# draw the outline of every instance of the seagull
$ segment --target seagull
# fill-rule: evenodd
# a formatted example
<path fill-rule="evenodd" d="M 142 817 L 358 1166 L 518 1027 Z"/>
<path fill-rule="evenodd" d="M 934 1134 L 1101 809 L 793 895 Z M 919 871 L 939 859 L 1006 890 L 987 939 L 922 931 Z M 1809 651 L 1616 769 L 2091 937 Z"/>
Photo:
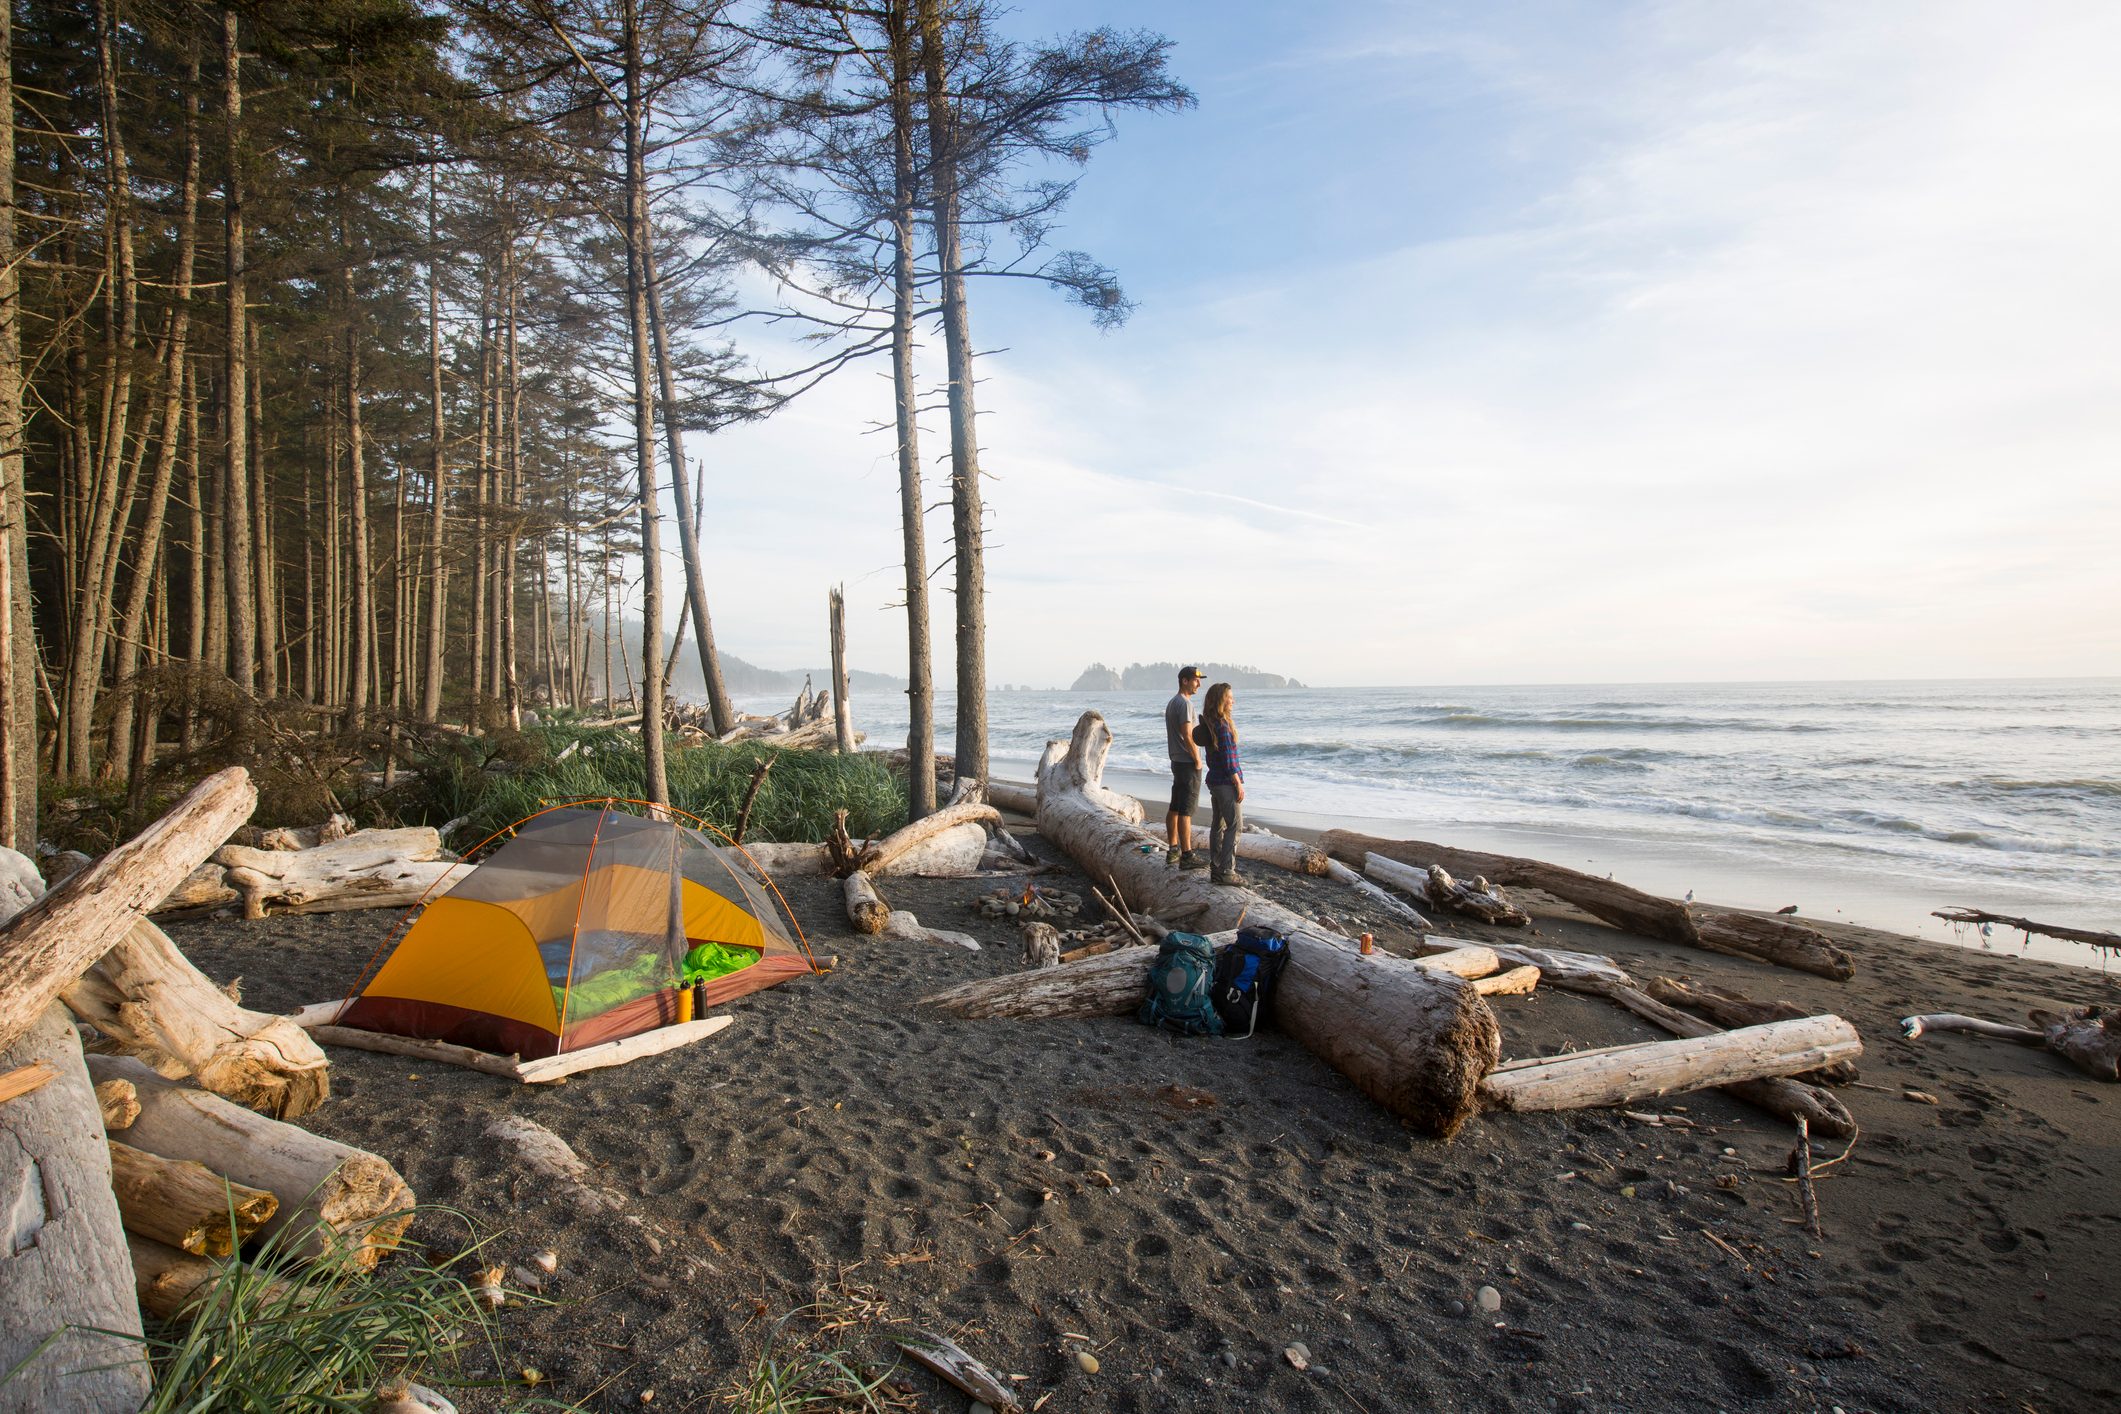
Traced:
<path fill-rule="evenodd" d="M 1691 887 L 1686 893 L 1684 897 L 1684 902 L 1691 904 L 1694 900 L 1695 895 Z"/>
<path fill-rule="evenodd" d="M 1777 914 L 1786 916 L 1795 915 L 1800 911 L 1797 905 L 1792 904 L 1781 908 L 1777 910 Z"/>

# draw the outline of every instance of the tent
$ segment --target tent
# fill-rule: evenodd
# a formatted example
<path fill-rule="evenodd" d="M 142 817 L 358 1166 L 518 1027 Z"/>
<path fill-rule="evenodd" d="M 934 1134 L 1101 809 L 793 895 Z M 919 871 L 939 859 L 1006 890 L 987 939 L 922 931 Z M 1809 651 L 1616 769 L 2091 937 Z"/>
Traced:
<path fill-rule="evenodd" d="M 703 980 L 705 1003 L 711 1006 L 816 970 L 798 931 L 792 939 L 735 853 L 672 820 L 634 815 L 602 801 L 549 810 L 515 825 L 513 837 L 446 894 L 428 901 L 337 1018 L 337 1025 L 399 1036 L 444 1041 L 528 1060 L 578 1051 L 677 1022 L 680 986 Z"/>

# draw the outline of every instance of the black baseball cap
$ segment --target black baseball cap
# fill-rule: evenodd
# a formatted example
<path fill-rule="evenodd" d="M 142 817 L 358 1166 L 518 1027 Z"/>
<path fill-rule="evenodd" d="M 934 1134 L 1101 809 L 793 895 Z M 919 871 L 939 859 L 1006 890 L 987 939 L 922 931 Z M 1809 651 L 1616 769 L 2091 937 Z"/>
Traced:
<path fill-rule="evenodd" d="M 1188 664 L 1179 671 L 1178 677 L 1181 682 L 1190 679 L 1197 680 L 1201 679 L 1203 675 L 1197 667 Z"/>

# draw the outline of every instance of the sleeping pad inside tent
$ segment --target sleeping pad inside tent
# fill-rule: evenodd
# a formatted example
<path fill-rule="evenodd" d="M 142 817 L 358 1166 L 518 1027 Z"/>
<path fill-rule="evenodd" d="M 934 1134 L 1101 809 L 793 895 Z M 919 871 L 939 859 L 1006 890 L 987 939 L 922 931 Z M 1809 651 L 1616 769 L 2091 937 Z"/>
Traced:
<path fill-rule="evenodd" d="M 688 827 L 599 804 L 550 810 L 517 825 L 515 835 L 444 896 L 430 900 L 338 1019 L 339 1024 L 383 1033 L 447 1041 L 529 1060 L 575 1051 L 671 1024 L 679 1018 L 679 988 L 703 981 L 705 1004 L 714 1005 L 815 970 L 739 857 Z"/>

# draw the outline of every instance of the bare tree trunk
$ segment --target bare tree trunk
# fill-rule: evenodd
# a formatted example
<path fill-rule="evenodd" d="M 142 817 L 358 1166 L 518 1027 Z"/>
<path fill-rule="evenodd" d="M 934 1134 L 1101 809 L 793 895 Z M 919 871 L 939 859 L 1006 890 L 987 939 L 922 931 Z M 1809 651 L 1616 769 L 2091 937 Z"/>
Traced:
<path fill-rule="evenodd" d="M 957 184 L 957 121 L 947 89 L 941 0 L 920 0 L 932 177 L 931 206 L 936 243 L 946 355 L 951 442 L 953 528 L 956 584 L 956 736 L 953 750 L 958 776 L 989 779 L 984 651 L 985 635 L 982 498 L 977 438 L 973 359 L 964 273 Z"/>
<path fill-rule="evenodd" d="M 635 0 L 626 0 L 623 15 L 628 307 L 634 382 L 635 451 L 641 500 L 644 637 L 641 734 L 644 754 L 646 800 L 661 806 L 669 803 L 663 732 L 665 686 L 661 674 L 662 598 L 659 512 L 652 416 L 647 255 L 649 235 L 645 165 L 645 118 L 639 14 Z"/>
<path fill-rule="evenodd" d="M 34 660 L 37 649 L 30 613 L 21 403 L 20 284 L 15 252 L 14 145 L 11 6 L 0 6 L 0 844 L 33 855 L 37 831 L 37 782 Z"/>
<path fill-rule="evenodd" d="M 259 691 L 267 699 L 278 695 L 281 688 L 280 657 L 281 650 L 277 568 L 273 515 L 274 506 L 267 475 L 262 366 L 259 350 L 259 326 L 247 320 L 249 396 L 246 400 L 249 429 L 246 439 L 250 471 L 250 497 L 254 522 Z"/>
<path fill-rule="evenodd" d="M 509 726 L 520 730 L 522 719 L 518 599 L 518 570 L 522 515 L 521 428 L 521 391 L 517 333 L 519 271 L 512 237 L 504 262 L 506 338 L 505 343 L 506 376 L 504 385 L 507 429 L 506 445 L 504 531 L 500 581 L 498 589 L 501 660 L 500 686 Z"/>
<path fill-rule="evenodd" d="M 676 518 L 686 576 L 688 600 L 714 732 L 719 737 L 735 727 L 735 715 L 720 668 L 706 596 L 695 508 L 686 482 L 682 432 L 653 247 L 653 234 L 644 220 L 642 253 L 648 293 L 648 305 L 670 469 L 676 501 Z"/>
<path fill-rule="evenodd" d="M 915 81 L 914 39 L 907 0 L 894 0 L 886 10 L 891 50 L 891 99 L 894 134 L 894 300 L 892 349 L 908 639 L 908 732 L 909 816 L 915 820 L 935 811 L 936 799 L 931 623 L 925 544 L 923 482 L 919 451 L 918 394 L 913 358 L 918 281 L 915 251 L 918 194 L 912 88 Z"/>
<path fill-rule="evenodd" d="M 843 586 L 835 586 L 828 595 L 830 625 L 832 686 L 836 749 L 843 754 L 853 754 L 856 745 L 852 728 L 848 692 L 849 676 L 846 661 L 845 604 Z"/>
<path fill-rule="evenodd" d="M 252 572 L 254 553 L 248 496 L 247 337 L 247 283 L 242 171 L 243 138 L 238 17 L 234 9 L 223 10 L 224 106 L 227 145 L 223 204 L 226 231 L 224 433 L 226 447 L 222 481 L 222 551 L 229 618 L 229 669 L 238 687 L 247 692 L 257 689 L 257 623 Z"/>
<path fill-rule="evenodd" d="M 431 497 L 427 559 L 428 592 L 426 650 L 420 712 L 421 721 L 433 723 L 439 719 L 444 660 L 447 598 L 443 547 L 446 531 L 446 453 L 440 337 L 437 226 L 437 167 L 431 167 L 428 194 L 428 307 L 430 398 L 430 473 Z"/>
<path fill-rule="evenodd" d="M 187 470 L 189 498 L 189 543 L 188 548 L 189 600 L 187 653 L 189 670 L 195 675 L 206 670 L 208 655 L 209 591 L 207 529 L 205 506 L 206 485 L 202 470 L 203 442 L 197 369 L 187 375 L 186 419 L 189 435 Z M 183 749 L 189 752 L 197 743 L 198 715 L 188 709 L 184 714 L 180 739 Z"/>

